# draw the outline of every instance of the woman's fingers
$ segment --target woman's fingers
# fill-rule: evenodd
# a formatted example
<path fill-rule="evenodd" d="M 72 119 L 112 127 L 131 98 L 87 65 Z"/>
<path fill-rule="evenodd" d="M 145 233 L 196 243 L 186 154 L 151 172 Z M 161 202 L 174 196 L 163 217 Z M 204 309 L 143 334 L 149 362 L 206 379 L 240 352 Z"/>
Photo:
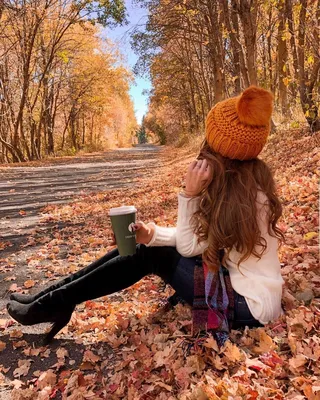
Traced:
<path fill-rule="evenodd" d="M 196 196 L 209 184 L 212 179 L 212 169 L 207 160 L 205 159 L 198 160 L 194 160 L 189 166 L 188 171 L 186 176 L 185 189 L 185 194 L 191 197 Z"/>
<path fill-rule="evenodd" d="M 211 175 L 212 171 L 212 166 L 208 163 L 207 162 L 206 168 L 204 172 L 206 175 Z"/>
<path fill-rule="evenodd" d="M 144 223 L 141 221 L 137 221 L 133 226 L 134 231 L 138 231 L 140 229 L 144 226 Z"/>
<path fill-rule="evenodd" d="M 205 159 L 201 160 L 198 160 L 202 162 L 200 163 L 199 161 L 198 168 L 198 173 L 200 178 L 202 179 L 202 178 L 207 176 L 208 169 L 209 165 L 207 160 Z"/>
<path fill-rule="evenodd" d="M 112 230 L 111 235 L 111 243 L 109 244 L 113 245 L 116 245 L 116 238 L 114 233 Z"/>
<path fill-rule="evenodd" d="M 212 178 L 212 168 L 211 166 L 206 159 L 204 159 L 200 170 L 201 179 L 204 185 L 206 186 L 211 182 Z"/>
<path fill-rule="evenodd" d="M 196 160 L 192 161 L 190 165 L 189 166 L 189 171 L 199 171 L 199 168 L 200 170 L 202 166 L 204 161 L 208 162 L 206 160 L 200 159 L 201 160 Z"/>
<path fill-rule="evenodd" d="M 206 159 L 203 159 L 201 164 L 200 167 L 201 172 L 203 173 L 205 172 L 208 165 L 208 163 Z"/>
<path fill-rule="evenodd" d="M 193 160 L 189 166 L 188 170 L 190 171 L 194 170 L 194 169 L 197 165 L 197 160 L 194 160 L 194 162 Z"/>

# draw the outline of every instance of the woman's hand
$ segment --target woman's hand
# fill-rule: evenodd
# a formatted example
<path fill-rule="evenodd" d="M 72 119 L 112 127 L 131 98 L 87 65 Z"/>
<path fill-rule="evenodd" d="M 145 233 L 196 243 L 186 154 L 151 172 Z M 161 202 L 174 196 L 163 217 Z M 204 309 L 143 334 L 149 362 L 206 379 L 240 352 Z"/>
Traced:
<path fill-rule="evenodd" d="M 199 195 L 203 189 L 205 189 L 210 183 L 212 179 L 212 169 L 205 158 L 202 160 L 195 160 L 189 165 L 186 177 L 184 194 L 189 197 L 194 197 Z"/>
<path fill-rule="evenodd" d="M 134 224 L 133 228 L 135 233 L 136 233 L 136 242 L 142 244 L 148 244 L 151 240 L 154 234 L 154 229 L 155 231 L 154 225 L 150 223 L 148 224 L 143 223 L 145 222 L 139 221 Z"/>

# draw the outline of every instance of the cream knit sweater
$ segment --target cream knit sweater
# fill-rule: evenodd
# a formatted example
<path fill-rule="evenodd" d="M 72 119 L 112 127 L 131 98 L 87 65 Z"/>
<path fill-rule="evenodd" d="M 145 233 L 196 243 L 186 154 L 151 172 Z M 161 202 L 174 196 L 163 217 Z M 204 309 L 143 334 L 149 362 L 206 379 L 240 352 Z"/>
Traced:
<path fill-rule="evenodd" d="M 284 282 L 280 272 L 280 264 L 277 253 L 278 245 L 277 239 L 268 235 L 268 227 L 266 219 L 267 206 L 267 197 L 262 192 L 258 192 L 257 200 L 258 214 L 258 222 L 261 233 L 267 243 L 267 249 L 260 260 L 253 256 L 251 256 L 240 264 L 240 271 L 237 266 L 237 262 L 241 257 L 240 253 L 232 249 L 226 262 L 230 275 L 231 282 L 233 287 L 236 292 L 245 297 L 249 308 L 254 318 L 265 324 L 278 318 L 282 312 L 281 306 L 282 288 Z M 200 197 L 189 198 L 179 193 L 178 202 L 178 216 L 177 227 L 169 228 L 161 227 L 154 225 L 155 229 L 153 237 L 147 246 L 169 246 L 176 247 L 178 252 L 185 257 L 191 257 L 202 254 L 207 246 L 207 242 L 198 243 L 197 237 L 194 233 L 190 221 L 192 216 L 199 206 Z"/>

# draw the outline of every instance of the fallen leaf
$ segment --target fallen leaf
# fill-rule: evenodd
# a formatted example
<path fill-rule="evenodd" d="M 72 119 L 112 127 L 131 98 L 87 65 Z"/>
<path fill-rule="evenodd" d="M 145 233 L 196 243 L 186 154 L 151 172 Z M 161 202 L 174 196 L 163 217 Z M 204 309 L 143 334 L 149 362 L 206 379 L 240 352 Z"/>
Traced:
<path fill-rule="evenodd" d="M 258 328 L 257 331 L 258 334 L 259 332 L 259 345 L 254 347 L 252 351 L 258 354 L 266 353 L 276 348 L 275 344 L 270 336 L 265 332 L 263 328 Z"/>
<path fill-rule="evenodd" d="M 22 331 L 18 329 L 15 329 L 9 332 L 11 333 L 9 334 L 10 338 L 19 338 L 23 337 L 23 333 Z"/>
<path fill-rule="evenodd" d="M 6 347 L 6 343 L 1 341 L 0 342 L 0 351 L 3 351 Z"/>
<path fill-rule="evenodd" d="M 0 319 L 0 329 L 2 330 L 6 329 L 11 326 L 15 324 L 15 322 L 11 319 Z"/>
<path fill-rule="evenodd" d="M 24 287 L 28 289 L 33 287 L 34 285 L 35 287 L 35 281 L 33 280 L 28 280 L 24 282 Z"/>
<path fill-rule="evenodd" d="M 33 348 L 29 347 L 29 348 L 23 350 L 23 354 L 25 354 L 27 356 L 38 356 L 40 354 L 41 350 L 40 348 Z"/>
<path fill-rule="evenodd" d="M 15 281 L 16 279 L 16 277 L 14 276 L 9 276 L 5 278 L 4 277 L 4 281 Z"/>
<path fill-rule="evenodd" d="M 193 371 L 194 373 L 194 369 L 190 367 L 182 367 L 180 368 L 175 370 L 175 376 L 174 374 L 175 379 L 180 387 L 183 389 L 187 389 L 191 383 L 190 375 Z"/>
<path fill-rule="evenodd" d="M 16 292 L 18 289 L 18 285 L 15 283 L 13 284 L 9 287 L 9 291 L 14 292 Z"/>
<path fill-rule="evenodd" d="M 50 348 L 47 348 L 45 351 L 41 352 L 41 356 L 47 358 L 50 356 L 51 352 Z"/>
<path fill-rule="evenodd" d="M 22 387 L 23 386 L 23 382 L 21 380 L 15 379 L 11 382 L 11 386 L 12 384 L 13 388 L 18 389 Z"/>
<path fill-rule="evenodd" d="M 93 364 L 87 361 L 82 363 L 81 362 L 80 369 L 81 370 L 93 370 L 95 368 Z"/>
<path fill-rule="evenodd" d="M 305 365 L 307 361 L 307 359 L 303 354 L 299 354 L 295 357 L 293 357 L 289 359 L 289 364 L 290 366 L 293 370 L 294 371 Z"/>
<path fill-rule="evenodd" d="M 13 376 L 19 378 L 22 376 L 26 376 L 28 374 L 31 364 L 32 360 L 19 360 L 18 363 L 18 368 L 16 368 L 13 372 Z"/>
<path fill-rule="evenodd" d="M 245 363 L 248 367 L 258 371 L 263 370 L 269 367 L 257 359 L 252 359 L 246 358 Z"/>
<path fill-rule="evenodd" d="M 316 232 L 309 232 L 305 234 L 303 238 L 305 239 L 303 240 L 307 240 L 307 241 L 312 239 L 318 236 L 318 233 Z"/>
<path fill-rule="evenodd" d="M 219 351 L 219 348 L 217 343 L 215 339 L 211 336 L 209 337 L 208 337 L 204 343 L 204 346 L 208 348 L 212 349 L 217 352 Z"/>
<path fill-rule="evenodd" d="M 232 362 L 238 362 L 242 360 L 243 358 L 243 356 L 238 347 L 229 341 L 227 341 L 222 351 L 223 351 L 223 354 Z"/>
<path fill-rule="evenodd" d="M 55 384 L 57 380 L 57 377 L 53 370 L 49 369 L 48 371 L 42 373 L 39 377 L 37 381 L 37 387 L 40 389 L 42 389 L 48 386 L 53 387 Z"/>
<path fill-rule="evenodd" d="M 99 356 L 94 354 L 91 350 L 86 350 L 84 353 L 83 359 L 84 363 L 86 361 L 92 362 L 90 363 L 95 363 L 100 360 L 100 358 Z"/>
<path fill-rule="evenodd" d="M 13 343 L 12 342 L 13 346 L 15 349 L 18 348 L 27 346 L 29 344 L 24 340 L 20 341 L 14 342 Z"/>
<path fill-rule="evenodd" d="M 65 359 L 63 358 L 68 357 L 68 353 L 67 349 L 63 348 L 59 348 L 56 352 L 57 358 L 60 359 Z"/>
<path fill-rule="evenodd" d="M 154 382 L 155 387 L 156 386 L 159 386 L 166 389 L 167 391 L 171 392 L 173 390 L 172 386 L 166 384 L 160 381 L 158 381 Z"/>

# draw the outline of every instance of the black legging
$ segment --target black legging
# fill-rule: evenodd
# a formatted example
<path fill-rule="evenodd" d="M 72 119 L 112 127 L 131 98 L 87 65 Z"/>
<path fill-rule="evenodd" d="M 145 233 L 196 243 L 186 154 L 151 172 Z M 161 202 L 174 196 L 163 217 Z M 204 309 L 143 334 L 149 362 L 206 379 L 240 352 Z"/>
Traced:
<path fill-rule="evenodd" d="M 193 302 L 195 257 L 191 258 L 186 258 L 181 256 L 174 247 L 148 247 L 138 244 L 136 254 L 129 256 L 119 256 L 118 250 L 113 250 L 101 258 L 90 265 L 64 279 L 59 283 L 55 287 L 51 294 L 59 303 L 78 304 L 86 300 L 94 299 L 103 296 L 117 292 L 130 286 L 149 274 L 154 274 L 160 277 L 175 290 L 176 294 L 192 306 Z M 258 321 L 254 319 L 243 296 L 235 294 L 235 323 L 234 327 L 237 328 L 248 325 L 249 327 L 261 325 Z"/>

